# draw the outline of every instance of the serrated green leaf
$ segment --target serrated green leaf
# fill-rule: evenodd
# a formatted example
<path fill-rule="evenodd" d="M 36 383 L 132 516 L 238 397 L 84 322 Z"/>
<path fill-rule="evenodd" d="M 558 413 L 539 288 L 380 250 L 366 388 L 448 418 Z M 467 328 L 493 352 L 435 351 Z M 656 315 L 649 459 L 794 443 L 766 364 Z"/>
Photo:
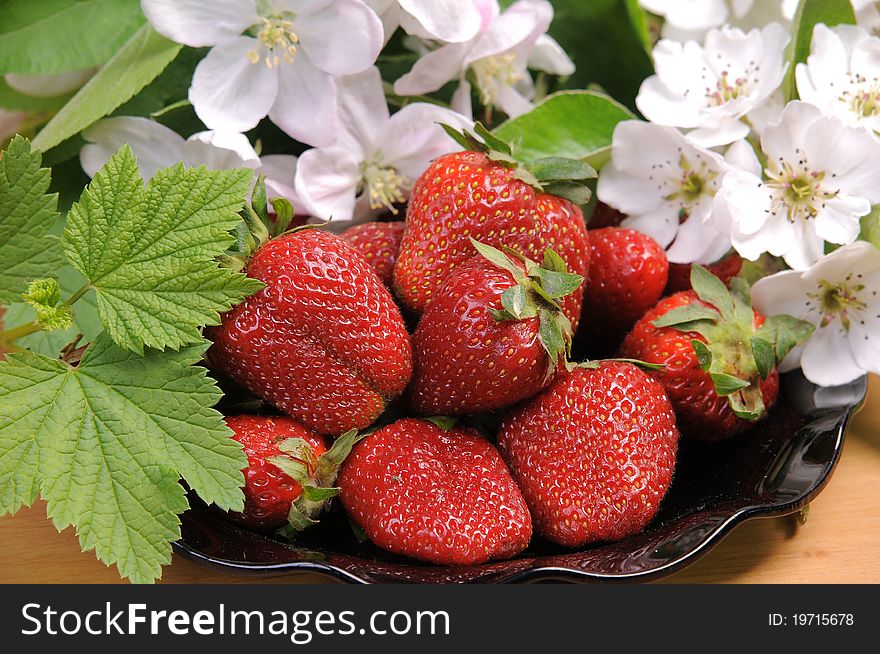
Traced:
<path fill-rule="evenodd" d="M 25 137 L 15 136 L 0 157 L 0 263 L 0 304 L 9 304 L 21 301 L 21 295 L 27 288 L 29 281 L 54 271 L 61 265 L 62 259 L 58 240 L 49 234 L 58 217 L 57 204 L 57 195 L 47 193 L 50 182 L 50 170 L 41 167 L 41 154 L 34 150 Z"/>
<path fill-rule="evenodd" d="M 735 320 L 734 304 L 729 290 L 719 278 L 702 266 L 694 264 L 691 268 L 690 280 L 693 289 L 701 300 L 715 307 L 726 320 Z"/>
<path fill-rule="evenodd" d="M 786 101 L 798 98 L 795 74 L 797 64 L 805 62 L 809 56 L 814 28 L 816 24 L 822 23 L 830 27 L 841 24 L 856 24 L 856 19 L 851 0 L 800 0 L 798 7 L 792 22 L 792 39 L 788 46 L 786 59 L 788 64 L 788 68 L 782 86 Z"/>
<path fill-rule="evenodd" d="M 61 286 L 56 278 L 42 278 L 31 282 L 26 293 L 22 295 L 23 299 L 34 309 L 37 322 L 44 331 L 52 331 L 65 330 L 71 327 L 73 320 L 73 315 L 70 307 L 61 303 Z"/>
<path fill-rule="evenodd" d="M 527 163 L 549 157 L 562 157 L 584 161 L 597 169 L 609 158 L 613 131 L 620 121 L 636 118 L 631 112 L 608 96 L 590 91 L 565 91 L 549 96 L 528 113 L 507 121 L 494 130 L 494 134 L 504 140 L 516 144 L 515 156 L 520 162 Z"/>
<path fill-rule="evenodd" d="M 0 365 L 0 512 L 12 512 L 35 499 L 38 489 L 48 504 L 47 511 L 58 529 L 74 524 L 84 550 L 94 549 L 101 562 L 116 564 L 121 574 L 138 583 L 158 578 L 162 565 L 170 560 L 171 542 L 179 537 L 178 514 L 188 506 L 179 479 L 180 475 L 205 501 L 230 510 L 243 509 L 242 483 L 246 457 L 218 412 L 211 408 L 222 395 L 204 369 L 191 365 L 201 359 L 205 345 L 167 353 L 151 351 L 140 357 L 117 347 L 103 334 L 87 349 L 77 367 L 33 353 L 10 354 Z"/>
<path fill-rule="evenodd" d="M 186 169 L 181 163 L 158 172 L 144 189 L 132 151 L 126 145 L 102 168 L 69 213 L 65 234 L 65 251 L 72 265 L 84 275 L 97 293 L 97 304 L 102 321 L 116 344 L 139 353 L 145 347 L 176 348 L 201 341 L 199 327 L 219 323 L 219 314 L 263 287 L 259 282 L 217 265 L 215 259 L 235 242 L 231 233 L 240 223 L 239 213 L 253 176 L 250 170 L 210 171 L 205 168 Z"/>
<path fill-rule="evenodd" d="M 145 21 L 138 0 L 7 0 L 0 4 L 0 73 L 53 74 L 100 65 L 108 60 Z"/>
<path fill-rule="evenodd" d="M 78 133 L 127 101 L 156 78 L 177 55 L 182 46 L 165 39 L 148 25 L 143 25 L 113 56 L 50 121 L 39 133 L 34 140 L 34 148 L 46 151 Z"/>

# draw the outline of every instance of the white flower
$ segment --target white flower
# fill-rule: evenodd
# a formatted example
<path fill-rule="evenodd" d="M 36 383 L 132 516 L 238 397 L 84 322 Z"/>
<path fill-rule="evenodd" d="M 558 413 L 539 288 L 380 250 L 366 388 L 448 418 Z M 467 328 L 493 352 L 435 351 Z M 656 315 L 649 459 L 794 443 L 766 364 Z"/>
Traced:
<path fill-rule="evenodd" d="M 764 26 L 772 22 L 784 23 L 792 19 L 797 8 L 798 0 L 640 0 L 640 5 L 649 11 L 665 18 L 662 33 L 663 38 L 681 41 L 695 40 L 701 41 L 708 30 L 726 25 L 746 29 Z"/>
<path fill-rule="evenodd" d="M 738 29 L 728 28 L 709 31 L 703 46 L 693 41 L 683 43 L 662 39 L 653 50 L 657 74 L 644 80 L 635 103 L 644 116 L 654 123 L 690 129 L 689 138 L 705 148 L 724 145 L 746 137 L 751 132 L 747 116 L 768 102 L 782 83 L 787 68 L 783 52 L 790 37 L 779 24 L 774 23 L 762 29 L 745 33 Z"/>
<path fill-rule="evenodd" d="M 527 70 L 530 66 L 553 74 L 568 75 L 574 71 L 574 65 L 552 38 L 545 34 L 553 18 L 553 7 L 545 0 L 519 0 L 502 13 L 496 0 L 476 0 L 483 19 L 479 33 L 469 41 L 444 45 L 426 54 L 417 61 L 411 71 L 396 81 L 393 89 L 400 95 L 419 95 L 434 92 L 450 81 L 458 80 L 459 85 L 453 97 L 452 106 L 458 112 L 468 116 L 472 115 L 471 84 L 467 77 L 471 72 L 484 107 L 498 107 L 512 118 L 530 110 L 534 89 L 532 78 Z"/>
<path fill-rule="evenodd" d="M 237 133 L 208 131 L 196 133 L 185 139 L 172 130 L 157 122 L 141 117 L 114 117 L 99 121 L 84 131 L 82 135 L 88 143 L 80 150 L 80 162 L 85 172 L 92 178 L 119 148 L 128 143 L 136 157 L 142 177 L 147 181 L 160 169 L 182 162 L 189 167 L 205 165 L 208 169 L 225 170 L 240 168 L 251 168 L 266 175 L 267 194 L 271 197 L 283 197 L 291 201 L 298 215 L 306 215 L 304 206 L 294 191 L 297 158 L 289 155 L 268 155 L 260 158 L 244 135 Z"/>
<path fill-rule="evenodd" d="M 409 34 L 422 38 L 436 40 L 448 43 L 456 43 L 469 40 L 475 36 L 480 27 L 481 17 L 473 0 L 364 0 L 378 14 L 383 23 L 386 43 L 399 25 Z"/>
<path fill-rule="evenodd" d="M 340 118 L 343 127 L 338 142 L 327 148 L 307 150 L 299 159 L 296 178 L 296 188 L 310 215 L 334 221 L 344 221 L 367 218 L 383 211 L 397 211 L 395 205 L 406 201 L 414 183 L 433 159 L 459 148 L 437 123 L 445 123 L 458 128 L 471 128 L 471 121 L 447 109 L 427 103 L 411 103 L 390 117 L 378 69 L 372 68 L 361 74 L 340 79 Z"/>
<path fill-rule="evenodd" d="M 795 72 L 800 99 L 817 106 L 826 113 L 837 116 L 847 125 L 862 125 L 880 133 L 880 38 L 871 36 L 867 31 L 853 25 L 840 25 L 830 29 L 823 24 L 817 24 L 813 33 L 811 51 L 806 64 L 798 64 Z"/>
<path fill-rule="evenodd" d="M 49 75 L 30 75 L 9 73 L 4 76 L 4 80 L 10 87 L 23 94 L 34 97 L 54 97 L 63 95 L 78 89 L 96 73 L 96 68 L 90 68 Z"/>
<path fill-rule="evenodd" d="M 730 248 L 729 239 L 717 229 L 711 218 L 714 196 L 725 174 L 732 170 L 732 164 L 760 170 L 749 145 L 739 144 L 731 150 L 729 163 L 716 153 L 696 146 L 674 128 L 637 121 L 624 121 L 617 126 L 613 135 L 611 160 L 603 169 L 598 182 L 597 198 L 628 216 L 623 225 L 648 234 L 666 249 L 670 261 L 678 263 L 709 263 L 719 260 Z"/>
<path fill-rule="evenodd" d="M 872 34 L 876 35 L 880 35 L 880 3 L 875 0 L 852 0 L 852 2 L 856 15 L 858 25 Z"/>
<path fill-rule="evenodd" d="M 195 47 L 214 46 L 196 69 L 188 95 L 199 117 L 209 128 L 229 132 L 244 132 L 254 127 L 265 115 L 295 140 L 315 146 L 331 145 L 335 139 L 337 126 L 336 86 L 334 76 L 358 73 L 372 65 L 382 47 L 382 25 L 376 14 L 359 0 L 155 0 L 141 0 L 144 13 L 158 31 L 173 41 Z"/>
<path fill-rule="evenodd" d="M 764 179 L 745 171 L 733 171 L 726 176 L 715 198 L 713 216 L 721 231 L 730 235 L 734 247 L 744 258 L 756 260 L 764 251 L 783 258 L 791 268 L 802 271 L 817 262 L 823 254 L 825 242 L 840 244 L 852 243 L 860 233 L 860 217 L 871 212 L 871 205 L 880 202 L 880 144 L 869 137 L 864 129 L 847 127 L 837 118 L 823 115 L 819 109 L 807 103 L 794 101 L 785 108 L 780 123 L 767 129 L 761 140 L 768 161 Z"/>
<path fill-rule="evenodd" d="M 779 369 L 785 372 L 800 366 L 806 378 L 821 386 L 834 386 L 848 383 L 867 373 L 880 373 L 880 250 L 870 243 L 859 241 L 838 249 L 823 258 L 805 272 L 785 271 L 760 280 L 753 285 L 751 293 L 756 308 L 765 314 L 788 314 L 815 324 L 817 330 L 805 344 L 791 351 Z"/>

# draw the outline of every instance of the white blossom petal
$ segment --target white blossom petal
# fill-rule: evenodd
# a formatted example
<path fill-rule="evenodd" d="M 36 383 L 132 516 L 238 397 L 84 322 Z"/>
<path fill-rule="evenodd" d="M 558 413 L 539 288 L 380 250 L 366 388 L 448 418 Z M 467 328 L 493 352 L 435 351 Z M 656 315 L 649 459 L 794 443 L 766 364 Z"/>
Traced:
<path fill-rule="evenodd" d="M 424 103 L 413 103 L 403 108 L 391 117 L 380 133 L 381 152 L 384 163 L 392 166 L 400 173 L 413 182 L 418 179 L 432 161 L 441 156 L 459 150 L 460 146 L 440 127 L 441 123 L 460 129 L 473 129 L 473 122 L 464 116 L 444 108 Z"/>
<path fill-rule="evenodd" d="M 361 73 L 343 77 L 337 81 L 338 91 L 339 115 L 340 122 L 348 134 L 352 136 L 366 151 L 371 152 L 383 141 L 379 133 L 388 121 L 390 116 L 380 73 L 377 67 L 372 67 Z"/>
<path fill-rule="evenodd" d="M 454 43 L 468 41 L 476 35 L 481 25 L 481 16 L 472 0 L 432 0 L 428 2 L 421 0 L 399 0 L 400 7 L 408 15 L 402 21 L 404 28 L 409 27 L 408 32 L 412 33 L 412 27 L 408 23 L 409 18 L 414 19 L 423 30 L 436 39 L 448 43 Z"/>
<path fill-rule="evenodd" d="M 801 367 L 805 377 L 812 382 L 822 386 L 835 386 L 848 383 L 864 375 L 865 371 L 859 366 L 854 357 L 846 334 L 838 322 L 833 322 L 829 326 L 818 328 L 803 349 L 800 361 Z"/>
<path fill-rule="evenodd" d="M 297 216 L 303 216 L 308 214 L 304 203 L 299 196 L 295 188 L 295 181 L 298 162 L 297 157 L 290 155 L 264 155 L 261 159 L 260 172 L 266 175 L 265 181 L 268 198 L 280 197 L 289 200 L 293 206 Z"/>
<path fill-rule="evenodd" d="M 184 148 L 185 140 L 175 132 L 154 120 L 138 117 L 113 117 L 99 121 L 83 131 L 82 136 L 88 143 L 80 150 L 80 162 L 84 170 L 91 178 L 103 167 L 115 152 L 124 145 L 128 144 L 137 158 L 139 170 L 145 181 L 153 177 L 158 170 L 172 165 L 185 159 Z"/>
<path fill-rule="evenodd" d="M 575 72 L 575 65 L 559 44 L 548 34 L 542 34 L 537 40 L 528 60 L 528 67 L 532 69 L 546 72 L 553 75 L 568 76 Z"/>
<path fill-rule="evenodd" d="M 323 10 L 296 18 L 294 24 L 302 49 L 317 68 L 332 75 L 343 75 L 354 74 L 365 70 L 374 63 L 383 45 L 383 29 L 380 19 L 361 0 L 337 0 Z"/>
<path fill-rule="evenodd" d="M 465 58 L 471 46 L 468 42 L 446 45 L 428 53 L 416 61 L 412 69 L 394 83 L 394 91 L 399 95 L 405 96 L 412 95 L 420 95 L 436 91 L 448 82 L 457 78 L 461 75 L 465 67 Z"/>
<path fill-rule="evenodd" d="M 338 123 L 337 88 L 333 77 L 315 67 L 304 52 L 300 52 L 293 65 L 283 65 L 280 71 L 277 99 L 269 112 L 270 119 L 287 134 L 300 142 L 319 147 L 324 147 L 334 143 L 337 137 Z"/>
<path fill-rule="evenodd" d="M 257 39 L 250 37 L 239 36 L 214 47 L 197 66 L 189 92 L 189 98 L 198 116 L 207 127 L 220 131 L 244 132 L 255 127 L 262 118 L 266 116 L 275 101 L 278 90 L 278 69 L 270 69 L 261 62 L 253 64 L 247 54 L 258 47 Z"/>
<path fill-rule="evenodd" d="M 157 31 L 170 40 L 193 47 L 200 47 L 216 45 L 238 36 L 248 28 L 261 22 L 257 9 L 255 0 L 224 0 L 220 2 L 207 2 L 203 0 L 141 0 L 141 6 L 148 20 Z"/>
<path fill-rule="evenodd" d="M 299 157 L 296 173 L 296 190 L 304 205 L 308 214 L 325 220 L 342 221 L 350 221 L 354 216 L 356 197 L 361 180 L 360 161 L 346 146 L 340 145 L 321 149 L 308 150 Z"/>
<path fill-rule="evenodd" d="M 232 132 L 219 132 L 214 130 L 195 133 L 188 138 L 184 145 L 185 158 L 184 162 L 191 166 L 205 165 L 209 168 L 218 170 L 242 167 L 258 168 L 260 159 L 253 147 L 245 135 Z"/>

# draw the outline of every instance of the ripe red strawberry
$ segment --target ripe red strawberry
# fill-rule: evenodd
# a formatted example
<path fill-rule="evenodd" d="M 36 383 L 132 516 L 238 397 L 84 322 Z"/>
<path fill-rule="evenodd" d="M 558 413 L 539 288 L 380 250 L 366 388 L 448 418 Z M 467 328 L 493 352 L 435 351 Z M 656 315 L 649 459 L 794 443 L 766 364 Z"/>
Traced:
<path fill-rule="evenodd" d="M 233 438 L 242 444 L 248 459 L 248 466 L 245 471 L 245 505 L 243 513 L 229 513 L 233 519 L 251 528 L 270 529 L 286 526 L 286 534 L 291 535 L 312 525 L 339 490 L 333 486 L 340 466 L 360 437 L 353 431 L 343 434 L 328 451 L 324 439 L 291 418 L 239 415 L 226 418 L 227 425 L 233 430 Z"/>
<path fill-rule="evenodd" d="M 243 512 L 230 514 L 236 521 L 254 529 L 275 529 L 287 523 L 292 502 L 302 495 L 302 486 L 270 461 L 274 457 L 285 456 L 280 444 L 291 438 L 302 439 L 311 449 L 315 458 L 325 453 L 326 447 L 324 439 L 288 417 L 262 417 L 246 415 L 226 417 L 226 423 L 233 431 L 233 439 L 242 444 L 249 465 L 245 470 L 245 504 Z"/>
<path fill-rule="evenodd" d="M 572 179 L 581 181 L 596 174 L 587 165 L 571 162 L 575 168 L 563 166 L 556 172 L 545 172 L 537 161 L 531 171 L 513 161 L 508 148 L 483 130 L 481 134 L 493 149 L 489 152 L 469 151 L 454 153 L 436 160 L 414 185 L 406 217 L 406 229 L 394 275 L 394 282 L 398 297 L 406 308 L 420 315 L 437 295 L 449 272 L 475 255 L 468 236 L 495 248 L 509 247 L 530 258 L 539 260 L 548 246 L 556 251 L 572 273 L 587 276 L 589 260 L 589 241 L 582 212 L 576 203 L 551 193 L 566 194 L 576 186 Z M 576 329 L 580 314 L 582 291 L 577 291 L 564 300 L 563 307 Z M 579 192 L 571 196 L 578 202 L 585 201 L 586 194 Z M 480 148 L 479 141 L 466 141 L 473 148 Z M 553 176 L 568 177 L 570 181 L 554 181 Z"/>
<path fill-rule="evenodd" d="M 737 253 L 732 252 L 718 261 L 705 267 L 727 285 L 735 277 L 739 274 L 742 268 L 743 260 Z M 668 281 L 664 294 L 669 295 L 691 289 L 690 279 L 691 265 L 687 264 L 670 263 Z"/>
<path fill-rule="evenodd" d="M 342 237 L 349 241 L 374 269 L 379 277 L 386 286 L 391 288 L 393 284 L 393 273 L 404 231 L 405 224 L 401 221 L 394 222 L 374 222 L 353 226 L 342 233 Z"/>
<path fill-rule="evenodd" d="M 595 230 L 610 227 L 618 227 L 625 220 L 627 216 L 606 204 L 598 201 L 587 223 L 589 230 Z"/>
<path fill-rule="evenodd" d="M 582 322 L 578 337 L 590 351 L 614 350 L 634 323 L 659 300 L 667 283 L 668 263 L 665 252 L 651 237 L 632 229 L 609 227 L 590 232 L 590 271 L 585 286 Z"/>
<path fill-rule="evenodd" d="M 465 565 L 513 557 L 527 547 L 531 536 L 531 521 L 526 503 L 495 448 L 487 440 L 471 429 L 453 428 L 446 432 L 431 421 L 402 419 L 371 434 L 355 447 L 339 474 L 340 499 L 348 514 L 376 545 L 395 553 L 438 564 Z"/>
<path fill-rule="evenodd" d="M 664 299 L 638 322 L 621 346 L 621 355 L 665 367 L 651 373 L 664 386 L 678 417 L 679 428 L 683 435 L 697 439 L 715 441 L 728 438 L 749 428 L 755 421 L 764 417 L 778 396 L 778 364 L 790 349 L 810 335 L 813 326 L 788 316 L 774 316 L 766 319 L 752 309 L 747 286 L 738 278 L 733 281 L 730 292 L 719 279 L 700 266 L 692 268 L 691 282 L 695 290 L 679 293 Z"/>
<path fill-rule="evenodd" d="M 579 546 L 593 542 L 619 540 L 642 530 L 654 517 L 671 481 L 675 464 L 678 437 L 673 410 L 660 385 L 636 366 L 625 362 L 606 361 L 595 364 L 595 368 L 577 368 L 559 379 L 541 395 L 517 409 L 505 418 L 498 440 L 498 446 L 529 506 L 537 532 L 549 540 L 567 546 Z"/>
<path fill-rule="evenodd" d="M 384 409 L 389 400 L 403 392 L 411 374 L 412 362 L 409 338 L 399 311 L 389 293 L 367 262 L 342 238 L 317 229 L 305 229 L 266 242 L 255 253 L 245 268 L 248 275 L 264 282 L 266 287 L 223 316 L 221 325 L 206 332 L 214 343 L 208 354 L 210 364 L 318 433 L 335 435 L 369 426 Z"/>
<path fill-rule="evenodd" d="M 584 278 L 567 273 L 563 261 L 548 248 L 542 267 L 531 261 L 515 261 L 500 251 L 474 241 L 473 246 L 482 254 L 451 271 L 435 300 L 428 305 L 413 336 L 414 372 L 407 398 L 415 412 L 424 415 L 460 415 L 498 409 L 533 396 L 546 386 L 569 352 L 571 341 L 571 323 L 559 307 L 564 298 L 579 288 Z"/>

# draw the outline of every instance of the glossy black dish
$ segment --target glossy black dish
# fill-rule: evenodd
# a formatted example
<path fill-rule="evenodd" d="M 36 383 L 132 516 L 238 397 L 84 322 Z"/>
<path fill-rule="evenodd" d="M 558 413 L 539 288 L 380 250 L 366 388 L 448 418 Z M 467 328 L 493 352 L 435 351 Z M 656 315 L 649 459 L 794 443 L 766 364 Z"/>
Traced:
<path fill-rule="evenodd" d="M 797 374 L 785 375 L 782 400 L 766 420 L 736 439 L 716 445 L 682 442 L 674 482 L 656 518 L 643 533 L 621 541 L 573 551 L 534 538 L 530 548 L 516 559 L 471 567 L 445 567 L 428 565 L 386 553 L 369 543 L 359 543 L 338 506 L 294 545 L 242 529 L 195 500 L 192 508 L 182 516 L 182 537 L 174 548 L 189 558 L 242 573 L 277 574 L 311 572 L 354 583 L 399 582 L 422 583 L 447 583 L 470 582 L 493 583 L 555 580 L 605 582 L 655 580 L 678 571 L 700 559 L 738 525 L 750 519 L 795 514 L 816 497 L 828 481 L 838 461 L 847 426 L 866 394 L 866 379 L 835 389 L 816 389 Z"/>

